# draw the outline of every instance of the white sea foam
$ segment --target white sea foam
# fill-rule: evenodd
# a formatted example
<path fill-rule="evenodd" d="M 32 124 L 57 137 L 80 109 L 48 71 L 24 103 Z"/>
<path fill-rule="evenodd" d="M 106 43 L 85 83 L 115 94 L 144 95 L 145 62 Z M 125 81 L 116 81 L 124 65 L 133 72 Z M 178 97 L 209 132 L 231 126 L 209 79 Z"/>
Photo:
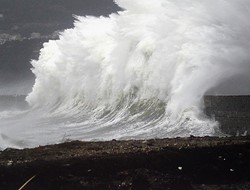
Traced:
<path fill-rule="evenodd" d="M 36 76 L 36 81 L 32 91 L 26 99 L 35 111 L 39 110 L 39 117 L 43 118 L 36 129 L 29 128 L 31 135 L 33 131 L 35 136 L 50 131 L 51 139 L 49 134 L 45 140 L 41 139 L 34 144 L 43 144 L 57 142 L 66 135 L 71 139 L 90 140 L 99 140 L 141 138 L 157 138 L 196 135 L 196 136 L 215 135 L 216 122 L 207 118 L 203 113 L 203 96 L 208 90 L 231 77 L 242 73 L 249 68 L 250 32 L 250 0 L 229 1 L 223 0 L 141 0 L 116 0 L 115 2 L 124 10 L 116 14 L 112 14 L 108 17 L 76 17 L 75 27 L 61 33 L 59 40 L 52 40 L 45 44 L 41 51 L 39 60 L 32 60 L 33 72 Z"/>

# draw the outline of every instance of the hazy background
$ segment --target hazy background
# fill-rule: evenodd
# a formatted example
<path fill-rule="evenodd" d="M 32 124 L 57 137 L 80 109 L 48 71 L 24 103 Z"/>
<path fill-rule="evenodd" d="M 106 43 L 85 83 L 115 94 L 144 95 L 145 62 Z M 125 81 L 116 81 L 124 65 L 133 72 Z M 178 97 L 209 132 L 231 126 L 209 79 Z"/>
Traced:
<path fill-rule="evenodd" d="M 42 44 L 50 39 L 56 39 L 60 31 L 64 29 L 73 27 L 73 23 L 74 19 L 71 15 L 93 15 L 98 16 L 103 15 L 107 15 L 120 9 L 114 4 L 112 0 L 31 0 L 0 0 L 0 95 L 7 94 L 25 94 L 29 93 L 34 82 L 34 77 L 30 69 L 30 59 L 37 59 Z M 250 94 L 250 75 L 248 74 L 250 71 L 250 65 L 249 68 L 244 75 L 234 77 L 215 88 L 210 90 L 207 94 Z"/>
<path fill-rule="evenodd" d="M 42 48 L 42 44 L 50 39 L 55 39 L 58 37 L 58 33 L 64 29 L 73 27 L 73 23 L 74 19 L 72 15 L 93 15 L 98 16 L 103 15 L 107 15 L 118 10 L 118 7 L 114 4 L 112 0 L 40 0 L 0 0 L 0 95 L 5 94 L 25 94 L 29 93 L 34 82 L 34 77 L 30 69 L 30 60 L 38 58 L 40 48 Z"/>

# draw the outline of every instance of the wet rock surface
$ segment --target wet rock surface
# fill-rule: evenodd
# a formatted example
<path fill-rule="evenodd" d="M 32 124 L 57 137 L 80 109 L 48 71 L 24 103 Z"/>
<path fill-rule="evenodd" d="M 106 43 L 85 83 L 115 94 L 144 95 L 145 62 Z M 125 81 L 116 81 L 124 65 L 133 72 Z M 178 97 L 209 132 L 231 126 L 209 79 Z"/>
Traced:
<path fill-rule="evenodd" d="M 83 142 L 77 141 L 22 150 L 8 149 L 0 152 L 0 189 L 17 189 L 33 176 L 35 176 L 33 180 L 26 185 L 25 189 L 65 189 L 69 190 L 88 189 L 177 189 L 183 190 L 194 189 L 208 190 L 213 189 L 250 189 L 250 137 L 238 137 L 216 138 L 209 137 L 199 138 L 189 137 L 191 138 L 161 139 L 163 140 L 127 141 L 91 142 Z"/>

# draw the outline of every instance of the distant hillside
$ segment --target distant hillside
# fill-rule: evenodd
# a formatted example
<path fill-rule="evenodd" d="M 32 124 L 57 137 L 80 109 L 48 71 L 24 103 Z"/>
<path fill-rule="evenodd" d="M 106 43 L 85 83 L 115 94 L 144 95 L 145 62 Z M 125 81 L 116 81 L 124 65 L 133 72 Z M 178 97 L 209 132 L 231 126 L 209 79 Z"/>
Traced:
<path fill-rule="evenodd" d="M 73 19 L 72 14 L 81 15 L 107 15 L 118 10 L 118 7 L 114 4 L 112 0 L 0 0 L 0 33 L 18 33 L 23 36 L 27 36 L 31 33 L 37 32 L 44 34 L 49 34 L 53 31 L 71 27 L 73 26 Z"/>
<path fill-rule="evenodd" d="M 29 60 L 38 58 L 40 48 L 44 45 L 42 44 L 50 39 L 54 39 L 58 37 L 58 31 L 73 27 L 74 19 L 72 15 L 92 15 L 97 16 L 104 15 L 108 15 L 113 12 L 115 12 L 120 9 L 114 4 L 112 0 L 0 0 L 0 94 L 8 92 L 7 94 L 19 93 L 23 94 L 29 91 L 34 80 L 34 76 L 30 70 L 31 65 Z M 21 92 L 16 88 L 26 89 L 23 85 L 24 83 L 28 89 Z"/>

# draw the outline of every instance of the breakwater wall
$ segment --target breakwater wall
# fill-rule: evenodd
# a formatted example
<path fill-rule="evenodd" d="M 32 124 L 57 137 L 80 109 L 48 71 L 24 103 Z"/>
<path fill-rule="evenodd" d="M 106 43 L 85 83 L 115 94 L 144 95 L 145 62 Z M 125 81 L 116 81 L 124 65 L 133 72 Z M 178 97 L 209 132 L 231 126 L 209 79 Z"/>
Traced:
<path fill-rule="evenodd" d="M 217 121 L 220 123 L 220 128 L 223 133 L 235 136 L 241 136 L 250 135 L 250 96 L 205 96 L 204 101 L 205 107 L 205 111 L 208 116 L 212 117 Z"/>

